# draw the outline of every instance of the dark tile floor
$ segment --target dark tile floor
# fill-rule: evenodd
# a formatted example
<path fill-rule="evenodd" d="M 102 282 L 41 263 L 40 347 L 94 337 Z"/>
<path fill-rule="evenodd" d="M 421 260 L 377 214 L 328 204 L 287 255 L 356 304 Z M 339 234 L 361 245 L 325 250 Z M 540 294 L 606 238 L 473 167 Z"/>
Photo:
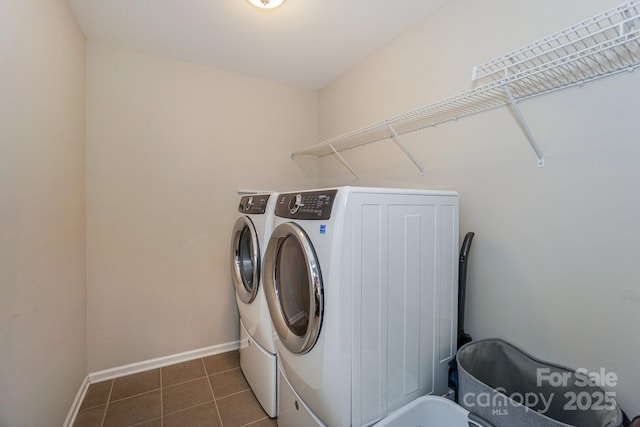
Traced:
<path fill-rule="evenodd" d="M 75 422 L 74 427 L 220 427 L 272 427 L 277 425 L 275 420 L 268 417 L 257 401 L 245 379 L 239 366 L 239 351 L 233 351 L 177 364 L 90 385 Z"/>

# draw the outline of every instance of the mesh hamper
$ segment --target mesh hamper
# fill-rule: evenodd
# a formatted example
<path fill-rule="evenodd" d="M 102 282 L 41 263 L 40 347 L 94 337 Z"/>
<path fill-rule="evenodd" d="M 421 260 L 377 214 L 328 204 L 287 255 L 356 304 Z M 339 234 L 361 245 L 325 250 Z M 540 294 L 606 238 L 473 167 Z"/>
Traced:
<path fill-rule="evenodd" d="M 607 396 L 602 388 L 589 383 L 585 374 L 578 373 L 574 370 L 535 359 L 514 346 L 500 339 L 487 339 L 468 343 L 460 348 L 457 355 L 459 382 L 459 405 L 487 420 L 497 427 L 621 427 L 623 420 L 621 411 L 614 400 Z M 553 381 L 548 378 L 558 379 L 562 377 L 563 381 Z M 539 378 L 539 372 L 543 372 L 544 376 Z"/>

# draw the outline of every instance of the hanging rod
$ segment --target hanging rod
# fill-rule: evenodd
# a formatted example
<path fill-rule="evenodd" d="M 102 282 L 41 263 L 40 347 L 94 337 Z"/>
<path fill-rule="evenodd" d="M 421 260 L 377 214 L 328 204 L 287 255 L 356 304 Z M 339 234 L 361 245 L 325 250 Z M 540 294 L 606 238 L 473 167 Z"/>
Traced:
<path fill-rule="evenodd" d="M 588 19 L 474 68 L 472 72 L 472 81 L 486 81 L 482 85 L 459 94 L 420 108 L 349 132 L 321 142 L 299 151 L 292 152 L 290 157 L 305 156 L 322 157 L 376 142 L 395 138 L 399 135 L 434 126 L 506 105 L 512 107 L 537 157 L 540 167 L 545 163 L 542 153 L 517 105 L 520 101 L 589 82 L 626 71 L 632 71 L 640 66 L 640 0 L 633 0 Z M 349 165 L 350 172 L 356 175 Z"/>

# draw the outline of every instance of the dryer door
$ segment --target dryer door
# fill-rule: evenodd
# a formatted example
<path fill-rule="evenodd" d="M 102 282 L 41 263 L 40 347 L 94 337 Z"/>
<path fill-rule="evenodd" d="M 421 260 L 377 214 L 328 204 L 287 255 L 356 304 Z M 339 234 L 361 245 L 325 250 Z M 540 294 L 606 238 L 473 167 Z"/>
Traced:
<path fill-rule="evenodd" d="M 260 276 L 260 253 L 258 237 L 253 223 L 249 217 L 245 216 L 241 216 L 236 221 L 233 228 L 231 243 L 232 273 L 232 278 L 236 292 L 241 301 L 248 304 L 253 302 L 257 294 Z"/>
<path fill-rule="evenodd" d="M 302 228 L 292 221 L 278 225 L 273 231 L 264 256 L 263 278 L 265 293 L 273 323 L 279 337 L 288 350 L 294 353 L 306 353 L 314 346 L 320 332 L 324 307 L 322 278 L 319 263 L 311 242 Z"/>

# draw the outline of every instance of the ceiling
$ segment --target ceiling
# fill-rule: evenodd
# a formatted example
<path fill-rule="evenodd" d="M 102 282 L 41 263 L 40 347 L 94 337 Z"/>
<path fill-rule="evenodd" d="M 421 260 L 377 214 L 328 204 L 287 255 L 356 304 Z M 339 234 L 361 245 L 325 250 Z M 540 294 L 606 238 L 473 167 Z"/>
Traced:
<path fill-rule="evenodd" d="M 273 10 L 259 10 L 244 0 L 69 0 L 82 29 L 89 40 L 220 69 L 254 76 L 288 84 L 316 89 L 321 88 L 444 4 L 449 0 L 287 0 L 280 8 Z"/>

